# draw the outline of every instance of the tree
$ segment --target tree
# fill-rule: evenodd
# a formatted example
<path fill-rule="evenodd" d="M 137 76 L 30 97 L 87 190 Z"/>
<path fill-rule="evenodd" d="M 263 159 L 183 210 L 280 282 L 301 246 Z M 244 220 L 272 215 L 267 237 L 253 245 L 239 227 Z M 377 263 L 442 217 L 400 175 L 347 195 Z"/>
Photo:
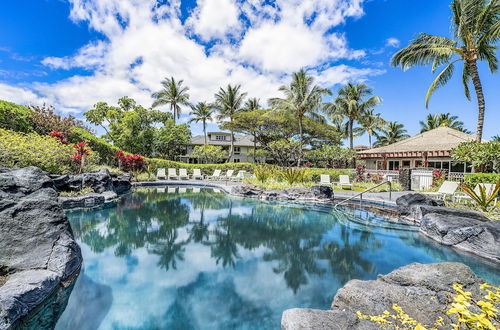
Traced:
<path fill-rule="evenodd" d="M 29 108 L 31 111 L 31 122 L 32 122 L 34 131 L 41 135 L 45 135 L 57 130 L 67 136 L 70 134 L 72 129 L 76 127 L 84 129 L 91 133 L 93 132 L 85 125 L 83 121 L 77 119 L 73 116 L 62 116 L 55 113 L 55 108 L 52 106 L 46 106 L 45 104 L 41 106 L 30 105 Z"/>
<path fill-rule="evenodd" d="M 218 93 L 215 94 L 215 108 L 217 108 L 219 112 L 218 119 L 221 121 L 225 119 L 229 119 L 229 122 L 232 122 L 235 114 L 241 111 L 242 104 L 246 94 L 240 91 L 242 85 L 231 86 L 229 83 L 226 89 L 220 88 Z M 231 140 L 230 153 L 228 158 L 228 162 L 234 154 L 234 131 L 230 129 L 231 135 Z"/>
<path fill-rule="evenodd" d="M 470 133 L 464 126 L 463 122 L 458 120 L 458 116 L 453 116 L 449 113 L 444 114 L 438 113 L 434 115 L 428 114 L 425 121 L 420 121 L 421 133 L 434 129 L 438 127 L 449 127 L 466 133 Z"/>
<path fill-rule="evenodd" d="M 323 109 L 322 97 L 326 95 L 331 95 L 331 91 L 318 85 L 314 85 L 314 79 L 312 76 L 308 76 L 305 70 L 301 68 L 301 70 L 292 74 L 292 81 L 289 86 L 282 85 L 279 89 L 285 96 L 284 98 L 270 98 L 269 103 L 274 109 L 288 111 L 292 112 L 298 120 L 299 136 L 299 141 L 302 148 L 303 146 L 303 119 L 306 114 L 313 114 Z M 300 158 L 297 165 L 300 166 Z"/>
<path fill-rule="evenodd" d="M 153 109 L 154 108 L 161 105 L 169 105 L 173 116 L 174 123 L 175 125 L 176 118 L 180 118 L 181 110 L 181 105 L 188 106 L 190 105 L 189 100 L 189 87 L 183 86 L 183 80 L 176 81 L 173 76 L 169 79 L 165 78 L 161 83 L 163 87 L 160 91 L 153 93 L 152 96 L 155 100 L 152 105 Z"/>
<path fill-rule="evenodd" d="M 191 141 L 191 132 L 187 124 L 180 124 L 176 125 L 171 119 L 165 123 L 164 127 L 157 129 L 154 147 L 154 156 L 175 161 L 177 156 L 184 154 L 187 146 Z"/>
<path fill-rule="evenodd" d="M 375 146 L 378 147 L 389 145 L 409 137 L 405 128 L 404 130 L 404 125 L 399 123 L 396 121 L 394 122 L 390 122 L 387 126 L 386 130 L 383 131 L 383 135 L 377 135 L 378 139 L 375 143 Z"/>
<path fill-rule="evenodd" d="M 348 132 L 350 149 L 353 149 L 353 141 L 355 133 L 354 124 L 357 121 L 381 102 L 381 98 L 377 96 L 371 96 L 373 91 L 370 87 L 364 84 L 355 84 L 350 82 L 339 90 L 338 95 L 333 104 L 329 105 L 328 110 L 332 115 L 334 119 L 347 118 L 348 122 Z"/>
<path fill-rule="evenodd" d="M 206 122 L 209 120 L 211 120 L 214 112 L 213 110 L 213 106 L 209 104 L 206 102 L 199 102 L 199 103 L 195 105 L 191 105 L 191 109 L 192 109 L 189 115 L 194 117 L 188 122 L 195 122 L 197 123 L 201 121 L 203 126 L 204 138 L 204 142 L 205 146 L 207 143 Z"/>
<path fill-rule="evenodd" d="M 243 107 L 243 111 L 252 111 L 256 110 L 261 109 L 260 100 L 257 98 L 249 98 L 245 103 Z"/>
<path fill-rule="evenodd" d="M 227 152 L 220 146 L 206 145 L 201 146 L 195 146 L 192 152 L 191 157 L 196 158 L 205 163 L 219 163 L 224 160 L 227 156 Z"/>
<path fill-rule="evenodd" d="M 475 141 L 471 141 L 469 142 L 463 142 L 451 150 L 451 155 L 453 159 L 470 163 L 480 172 L 484 172 L 488 166 L 496 170 L 500 170 L 500 142 L 493 141 L 482 143 Z"/>
<path fill-rule="evenodd" d="M 294 141 L 290 139 L 282 139 L 269 143 L 267 150 L 270 156 L 276 161 L 278 165 L 283 166 L 289 166 L 298 165 L 300 160 L 303 158 L 303 150 L 300 142 Z"/>
<path fill-rule="evenodd" d="M 359 120 L 360 127 L 360 131 L 368 134 L 369 140 L 369 146 L 372 147 L 372 136 L 383 130 L 387 124 L 385 120 L 382 119 L 380 113 L 374 114 L 373 109 L 369 109 L 371 110 L 366 111 Z"/>
<path fill-rule="evenodd" d="M 21 132 L 30 132 L 33 128 L 33 124 L 31 120 L 31 111 L 27 107 L 6 101 L 0 100 L 0 129 L 4 129 L 16 131 Z"/>
<path fill-rule="evenodd" d="M 356 152 L 354 150 L 340 147 L 340 146 L 325 145 L 320 148 L 315 150 L 308 151 L 306 154 L 307 159 L 317 163 L 324 163 L 321 165 L 325 165 L 325 167 L 333 167 L 336 165 L 341 166 L 349 161 L 356 156 Z"/>
<path fill-rule="evenodd" d="M 476 139 L 479 143 L 482 139 L 485 109 L 485 101 L 481 82 L 478 71 L 477 62 L 484 60 L 488 63 L 490 71 L 494 73 L 498 68 L 498 61 L 496 54 L 498 47 L 494 45 L 500 38 L 500 5 L 498 0 L 453 0 L 451 5 L 452 15 L 453 39 L 421 33 L 410 45 L 397 52 L 392 59 L 392 66 L 400 66 L 404 71 L 416 65 L 432 65 L 433 73 L 438 66 L 447 64 L 444 68 L 436 77 L 428 89 L 425 102 L 427 108 L 431 96 L 436 89 L 446 84 L 453 75 L 455 63 L 463 61 L 462 79 L 465 96 L 470 100 L 469 82 L 472 80 L 475 90 L 478 106 L 478 114 Z"/>
<path fill-rule="evenodd" d="M 492 137 L 491 140 L 495 142 L 500 142 L 500 135 L 496 135 Z"/>

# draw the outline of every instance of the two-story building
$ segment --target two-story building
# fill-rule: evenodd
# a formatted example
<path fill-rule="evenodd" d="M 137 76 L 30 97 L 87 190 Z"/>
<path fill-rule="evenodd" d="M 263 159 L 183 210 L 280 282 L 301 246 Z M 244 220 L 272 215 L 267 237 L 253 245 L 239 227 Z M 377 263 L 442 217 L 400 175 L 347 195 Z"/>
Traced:
<path fill-rule="evenodd" d="M 253 156 L 254 144 L 252 136 L 235 134 L 234 137 L 234 151 L 233 155 L 229 161 L 232 162 L 255 162 Z M 231 144 L 231 133 L 223 132 L 207 132 L 207 144 L 217 146 L 221 146 L 229 152 Z M 198 159 L 191 157 L 192 152 L 195 146 L 200 146 L 205 144 L 205 140 L 204 135 L 199 135 L 192 138 L 190 145 L 187 146 L 186 154 L 180 157 L 180 161 L 188 163 L 197 163 Z"/>

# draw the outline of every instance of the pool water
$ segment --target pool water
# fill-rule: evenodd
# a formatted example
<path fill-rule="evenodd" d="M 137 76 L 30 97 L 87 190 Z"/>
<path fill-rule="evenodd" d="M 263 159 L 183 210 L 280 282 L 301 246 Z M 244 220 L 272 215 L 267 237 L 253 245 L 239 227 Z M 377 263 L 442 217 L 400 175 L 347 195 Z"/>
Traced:
<path fill-rule="evenodd" d="M 288 308 L 301 307 L 328 309 L 337 290 L 351 279 L 375 279 L 378 274 L 385 274 L 401 266 L 414 262 L 460 261 L 470 266 L 477 274 L 494 283 L 500 283 L 500 278 L 493 264 L 460 253 L 435 243 L 413 231 L 362 225 L 363 220 L 377 225 L 382 219 L 366 212 L 352 211 L 359 218 L 354 222 L 347 220 L 346 215 L 330 208 L 292 205 L 232 197 L 217 190 L 188 187 L 163 187 L 159 188 L 140 188 L 122 198 L 115 207 L 67 212 L 75 235 L 82 249 L 84 266 L 71 294 L 67 307 L 57 324 L 57 329 L 279 329 L 282 311 Z"/>

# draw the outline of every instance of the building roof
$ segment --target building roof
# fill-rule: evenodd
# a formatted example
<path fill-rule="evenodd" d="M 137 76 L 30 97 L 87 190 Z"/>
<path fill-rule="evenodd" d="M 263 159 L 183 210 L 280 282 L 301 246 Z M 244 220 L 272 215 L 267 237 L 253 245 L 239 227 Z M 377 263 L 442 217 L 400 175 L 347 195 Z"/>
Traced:
<path fill-rule="evenodd" d="M 448 152 L 462 142 L 466 142 L 475 140 L 475 137 L 469 134 L 447 127 L 439 127 L 434 129 L 397 142 L 386 146 L 371 149 L 358 152 L 359 155 L 369 156 L 375 154 L 400 153 L 429 152 Z"/>
<path fill-rule="evenodd" d="M 235 137 L 234 146 L 254 146 L 253 139 L 253 137 L 248 135 L 241 135 L 235 134 Z M 212 140 L 207 137 L 207 141 L 209 145 L 225 146 L 229 146 L 231 145 L 231 141 L 227 140 L 228 141 L 220 140 Z M 194 136 L 191 140 L 191 144 L 194 145 L 203 145 L 205 141 L 203 135 L 197 135 L 199 136 Z M 219 134 L 217 133 L 213 133 L 213 132 L 210 134 Z"/>

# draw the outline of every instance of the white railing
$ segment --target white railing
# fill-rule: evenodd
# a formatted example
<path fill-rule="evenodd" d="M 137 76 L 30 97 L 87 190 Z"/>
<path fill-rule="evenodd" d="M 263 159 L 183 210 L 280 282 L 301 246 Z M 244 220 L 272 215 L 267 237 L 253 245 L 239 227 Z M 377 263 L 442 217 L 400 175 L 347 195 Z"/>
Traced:
<path fill-rule="evenodd" d="M 465 177 L 465 173 L 459 172 L 451 172 L 446 176 L 448 176 L 448 180 L 453 181 L 460 182 L 464 182 Z"/>

